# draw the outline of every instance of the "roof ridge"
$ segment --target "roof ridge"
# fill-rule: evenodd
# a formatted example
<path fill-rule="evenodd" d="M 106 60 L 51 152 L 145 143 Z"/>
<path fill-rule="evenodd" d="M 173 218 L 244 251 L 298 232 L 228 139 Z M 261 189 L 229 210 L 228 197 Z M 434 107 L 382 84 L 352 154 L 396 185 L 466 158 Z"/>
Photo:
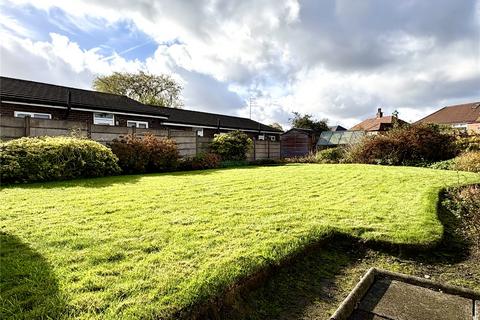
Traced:
<path fill-rule="evenodd" d="M 77 90 L 86 92 L 90 92 L 100 94 L 112 96 L 116 96 L 126 98 L 134 101 L 138 103 L 142 103 L 125 95 L 103 92 L 95 90 L 84 89 L 75 87 L 71 87 L 49 83 L 23 79 L 17 78 L 8 77 L 4 76 L 0 76 L 0 81 L 3 79 L 10 79 L 8 80 L 27 82 L 37 84 L 50 86 L 55 87 L 63 88 L 69 90 Z"/>
<path fill-rule="evenodd" d="M 146 105 L 148 106 L 152 106 L 161 108 L 178 110 L 183 111 L 199 113 L 214 115 L 220 116 L 224 116 L 232 118 L 236 118 L 245 120 L 249 120 L 257 123 L 261 123 L 257 121 L 250 118 L 243 117 L 231 115 L 221 114 L 217 113 L 207 112 L 197 110 L 185 109 L 179 108 L 175 108 L 160 106 L 156 106 L 149 104 Z"/>

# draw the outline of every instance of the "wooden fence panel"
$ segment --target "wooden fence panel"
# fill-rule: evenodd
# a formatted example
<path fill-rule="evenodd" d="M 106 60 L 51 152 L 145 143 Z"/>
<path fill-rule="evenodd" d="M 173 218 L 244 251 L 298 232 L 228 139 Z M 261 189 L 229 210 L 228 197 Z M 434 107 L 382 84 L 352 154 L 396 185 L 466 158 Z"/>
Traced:
<path fill-rule="evenodd" d="M 208 152 L 212 138 L 206 137 L 197 137 L 195 131 L 184 130 L 146 129 L 100 125 L 90 125 L 85 122 L 60 120 L 41 119 L 6 117 L 0 117 L 0 139 L 7 140 L 18 138 L 25 136 L 67 136 L 73 133 L 77 134 L 83 137 L 89 137 L 94 140 L 103 144 L 107 144 L 120 137 L 125 135 L 134 133 L 139 136 L 143 136 L 147 133 L 151 133 L 158 137 L 168 137 L 174 140 L 177 144 L 178 149 L 181 156 L 193 156 L 202 152 Z M 273 159 L 280 159 L 280 143 L 269 141 L 254 141 L 255 145 L 254 149 L 250 150 L 247 155 L 248 160 L 272 158 Z"/>

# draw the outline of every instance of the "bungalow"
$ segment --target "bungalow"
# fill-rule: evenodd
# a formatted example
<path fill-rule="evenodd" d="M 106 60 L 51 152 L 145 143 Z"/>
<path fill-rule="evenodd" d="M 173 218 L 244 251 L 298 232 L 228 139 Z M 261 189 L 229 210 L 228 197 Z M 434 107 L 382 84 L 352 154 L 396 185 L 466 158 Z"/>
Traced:
<path fill-rule="evenodd" d="M 228 132 L 234 130 L 240 130 L 259 140 L 278 140 L 282 131 L 265 125 L 250 119 L 181 109 L 176 109 L 147 105 L 124 96 L 30 81 L 5 77 L 0 77 L 0 116 L 41 118 L 45 119 L 79 121 L 100 125 L 161 129 L 171 128 L 196 131 L 199 136 L 211 137 L 215 133 Z"/>
<path fill-rule="evenodd" d="M 460 130 L 465 131 L 480 133 L 480 102 L 474 102 L 457 105 L 446 106 L 431 114 L 417 121 L 416 123 L 430 123 L 443 125 L 447 125 Z"/>
<path fill-rule="evenodd" d="M 390 116 L 384 116 L 381 108 L 378 108 L 377 113 L 375 118 L 371 118 L 367 119 L 356 125 L 351 128 L 350 131 L 364 131 L 368 134 L 376 134 L 380 132 L 388 131 L 396 125 L 402 126 L 404 125 L 408 125 L 408 123 L 398 118 L 397 114 L 393 114 Z"/>

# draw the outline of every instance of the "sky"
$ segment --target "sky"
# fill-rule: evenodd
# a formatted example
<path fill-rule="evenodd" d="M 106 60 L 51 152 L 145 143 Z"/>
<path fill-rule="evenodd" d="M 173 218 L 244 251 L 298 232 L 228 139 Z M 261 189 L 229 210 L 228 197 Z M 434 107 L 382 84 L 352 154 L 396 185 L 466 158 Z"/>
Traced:
<path fill-rule="evenodd" d="M 64 1 L 42 0 L 0 0 L 0 75 L 88 89 L 97 75 L 107 75 L 115 71 L 136 72 L 141 70 L 157 74 L 170 74 L 183 85 L 184 108 L 247 117 L 252 105 L 252 119 L 268 124 L 279 121 L 286 129 L 293 112 L 307 113 L 318 119 L 327 119 L 330 125 L 342 125 L 348 128 L 366 118 L 373 117 L 380 106 L 387 116 L 397 109 L 400 118 L 410 122 L 417 120 L 443 106 L 480 100 L 480 0 L 310 0 L 306 1 L 286 0 L 165 0 L 72 0 Z"/>

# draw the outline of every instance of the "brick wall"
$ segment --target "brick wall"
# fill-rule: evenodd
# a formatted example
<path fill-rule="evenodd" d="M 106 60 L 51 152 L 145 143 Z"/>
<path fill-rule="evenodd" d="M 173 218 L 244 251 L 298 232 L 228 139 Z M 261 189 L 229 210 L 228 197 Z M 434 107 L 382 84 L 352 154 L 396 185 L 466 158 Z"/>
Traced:
<path fill-rule="evenodd" d="M 4 103 L 0 103 L 0 115 L 3 116 L 14 117 L 14 111 L 16 111 L 47 113 L 51 114 L 53 120 L 62 120 L 83 122 L 93 124 L 93 112 L 72 110 L 67 115 L 67 110 L 63 109 L 49 108 L 44 107 L 20 105 Z M 161 123 L 162 119 L 151 118 L 147 117 L 132 116 L 115 114 L 115 121 L 117 126 L 127 127 L 127 120 L 145 121 L 149 123 L 149 128 L 162 129 Z"/>

